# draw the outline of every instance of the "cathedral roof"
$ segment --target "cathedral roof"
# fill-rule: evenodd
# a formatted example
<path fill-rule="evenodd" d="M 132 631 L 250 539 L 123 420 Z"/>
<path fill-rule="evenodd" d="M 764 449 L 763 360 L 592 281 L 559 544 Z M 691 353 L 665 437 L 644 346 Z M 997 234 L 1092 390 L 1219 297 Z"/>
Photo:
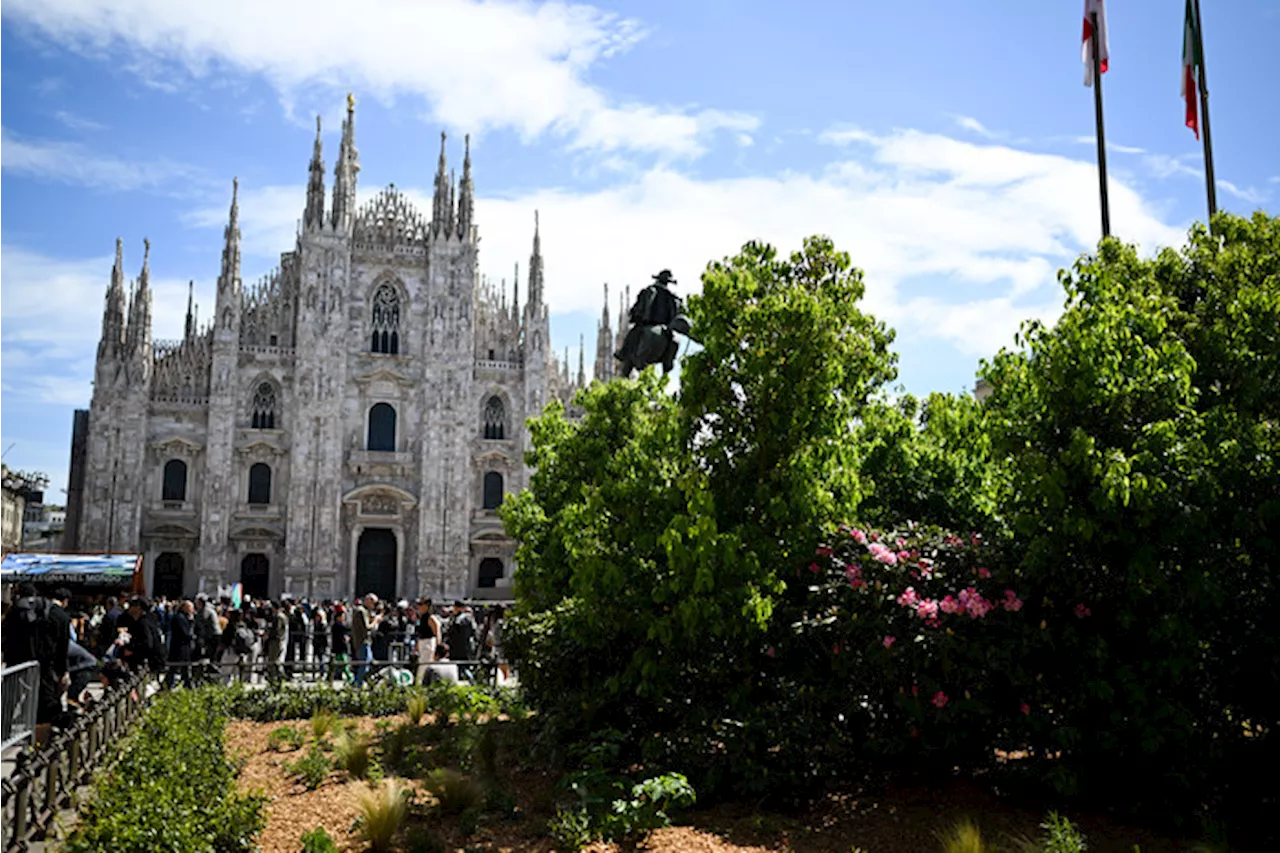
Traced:
<path fill-rule="evenodd" d="M 405 246 L 423 247 L 426 243 L 428 232 L 428 222 L 402 193 L 392 184 L 378 193 L 373 199 L 361 206 L 357 213 L 354 228 L 354 238 L 357 243 L 386 247 Z"/>

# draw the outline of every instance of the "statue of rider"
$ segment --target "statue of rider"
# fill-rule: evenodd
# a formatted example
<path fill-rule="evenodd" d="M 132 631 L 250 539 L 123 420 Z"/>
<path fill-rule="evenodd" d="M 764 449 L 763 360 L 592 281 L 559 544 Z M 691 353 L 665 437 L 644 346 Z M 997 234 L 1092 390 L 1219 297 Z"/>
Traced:
<path fill-rule="evenodd" d="M 678 331 L 687 336 L 689 332 L 688 320 L 684 317 L 682 301 L 669 288 L 677 283 L 670 271 L 665 269 L 653 277 L 654 282 L 639 293 L 629 313 L 629 320 L 633 324 L 615 358 L 621 362 L 620 376 L 629 377 L 633 369 L 659 363 L 663 365 L 665 375 L 673 368 L 678 349 L 673 333 Z"/>

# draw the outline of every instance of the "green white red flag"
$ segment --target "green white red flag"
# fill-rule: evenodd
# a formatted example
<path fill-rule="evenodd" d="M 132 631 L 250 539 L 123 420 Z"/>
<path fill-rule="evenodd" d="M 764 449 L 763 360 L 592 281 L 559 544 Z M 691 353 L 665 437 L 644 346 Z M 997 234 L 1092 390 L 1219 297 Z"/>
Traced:
<path fill-rule="evenodd" d="M 1092 88 L 1094 75 L 1093 40 L 1093 17 L 1096 16 L 1098 30 L 1097 37 L 1099 48 L 1099 71 L 1104 74 L 1108 69 L 1109 49 L 1104 0 L 1085 0 L 1083 23 L 1082 58 L 1084 69 L 1084 85 Z"/>
<path fill-rule="evenodd" d="M 1186 7 L 1184 25 L 1183 64 L 1181 88 L 1181 94 L 1185 101 L 1185 122 L 1187 127 L 1192 129 L 1198 140 L 1200 135 L 1197 103 L 1199 79 L 1202 72 L 1201 40 L 1197 29 L 1192 0 L 1186 0 Z"/>

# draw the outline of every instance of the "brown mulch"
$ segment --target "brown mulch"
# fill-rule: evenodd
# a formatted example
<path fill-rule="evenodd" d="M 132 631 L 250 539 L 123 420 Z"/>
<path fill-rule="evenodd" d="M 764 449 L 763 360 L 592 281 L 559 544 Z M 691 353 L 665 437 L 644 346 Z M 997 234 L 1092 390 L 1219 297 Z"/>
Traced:
<path fill-rule="evenodd" d="M 683 815 L 685 825 L 655 831 L 642 840 L 620 844 L 596 843 L 587 849 L 592 853 L 754 853 L 758 851 L 802 851 L 816 853 L 929 853 L 942 849 L 936 835 L 964 817 L 973 818 L 989 841 L 1000 842 L 1015 834 L 1036 835 L 1044 812 L 1012 805 L 976 783 L 956 781 L 938 789 L 921 785 L 894 787 L 872 793 L 834 796 L 801 813 L 779 814 L 742 805 L 723 805 Z M 238 783 L 242 790 L 261 790 L 269 797 L 267 826 L 259 839 L 261 853 L 300 853 L 302 834 L 323 825 L 344 852 L 359 850 L 352 836 L 356 797 L 368 784 L 334 772 L 318 790 L 308 791 L 289 776 L 284 766 L 305 754 L 305 750 L 268 751 L 266 744 L 271 730 L 289 724 L 304 732 L 310 745 L 310 730 L 306 720 L 287 723 L 231 722 L 227 735 L 228 750 L 247 759 Z M 502 853 L 552 853 L 554 846 L 544 827 L 554 812 L 553 781 L 547 773 L 523 764 L 524 756 L 500 753 L 500 783 L 517 801 L 521 817 L 513 821 L 485 815 L 472 834 L 463 837 L 456 818 L 418 815 L 411 820 L 430 829 L 445 851 L 498 851 Z M 1072 813 L 1068 816 L 1085 832 L 1090 853 L 1132 853 L 1138 844 L 1142 853 L 1183 853 L 1190 845 L 1140 829 L 1119 825 L 1103 817 Z M 376 731 L 374 718 L 347 718 L 367 734 Z M 420 802 L 431 802 L 419 781 L 402 780 L 414 788 Z M 393 726 L 406 721 L 400 717 L 389 719 Z"/>

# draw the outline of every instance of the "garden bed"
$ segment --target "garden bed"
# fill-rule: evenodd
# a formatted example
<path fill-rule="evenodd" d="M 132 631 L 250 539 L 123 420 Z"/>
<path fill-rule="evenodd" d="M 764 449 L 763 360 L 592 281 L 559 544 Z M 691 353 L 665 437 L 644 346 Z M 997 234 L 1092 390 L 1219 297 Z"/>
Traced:
<path fill-rule="evenodd" d="M 368 716 L 341 718 L 344 725 L 371 738 L 372 777 L 396 778 L 412 792 L 414 802 L 391 850 L 440 853 L 447 851 L 551 851 L 559 848 L 547 828 L 556 815 L 558 794 L 552 773 L 527 761 L 532 722 L 484 716 L 442 728 L 430 714 L 415 725 L 405 714 L 375 718 Z M 1042 813 L 1009 805 L 974 783 L 957 781 L 939 789 L 925 786 L 892 787 L 872 793 L 833 796 L 800 813 L 785 814 L 726 804 L 680 814 L 678 826 L 658 829 L 623 843 L 594 842 L 586 848 L 594 853 L 627 849 L 666 853 L 749 851 L 820 851 L 824 853 L 916 853 L 943 849 L 936 836 L 964 817 L 974 817 L 989 840 L 1003 841 L 1014 835 L 1037 835 Z M 262 791 L 268 796 L 266 828 L 257 840 L 263 853 L 299 853 L 304 834 L 322 826 L 342 851 L 367 850 L 353 831 L 357 798 L 373 784 L 338 770 L 328 771 L 319 787 L 311 791 L 287 768 L 307 753 L 315 738 L 306 719 L 286 722 L 233 721 L 227 731 L 228 752 L 244 763 L 238 782 L 242 791 Z M 1087 815 L 1076 822 L 1088 838 L 1090 852 L 1132 853 L 1138 844 L 1142 853 L 1186 851 L 1186 844 Z M 473 805 L 446 815 L 423 777 L 441 765 L 461 769 L 483 786 Z M 487 726 L 493 726 L 492 768 L 485 772 L 480 739 Z M 303 743 L 297 747 L 270 738 L 284 725 L 302 734 Z M 402 772 L 420 766 L 421 772 Z"/>

